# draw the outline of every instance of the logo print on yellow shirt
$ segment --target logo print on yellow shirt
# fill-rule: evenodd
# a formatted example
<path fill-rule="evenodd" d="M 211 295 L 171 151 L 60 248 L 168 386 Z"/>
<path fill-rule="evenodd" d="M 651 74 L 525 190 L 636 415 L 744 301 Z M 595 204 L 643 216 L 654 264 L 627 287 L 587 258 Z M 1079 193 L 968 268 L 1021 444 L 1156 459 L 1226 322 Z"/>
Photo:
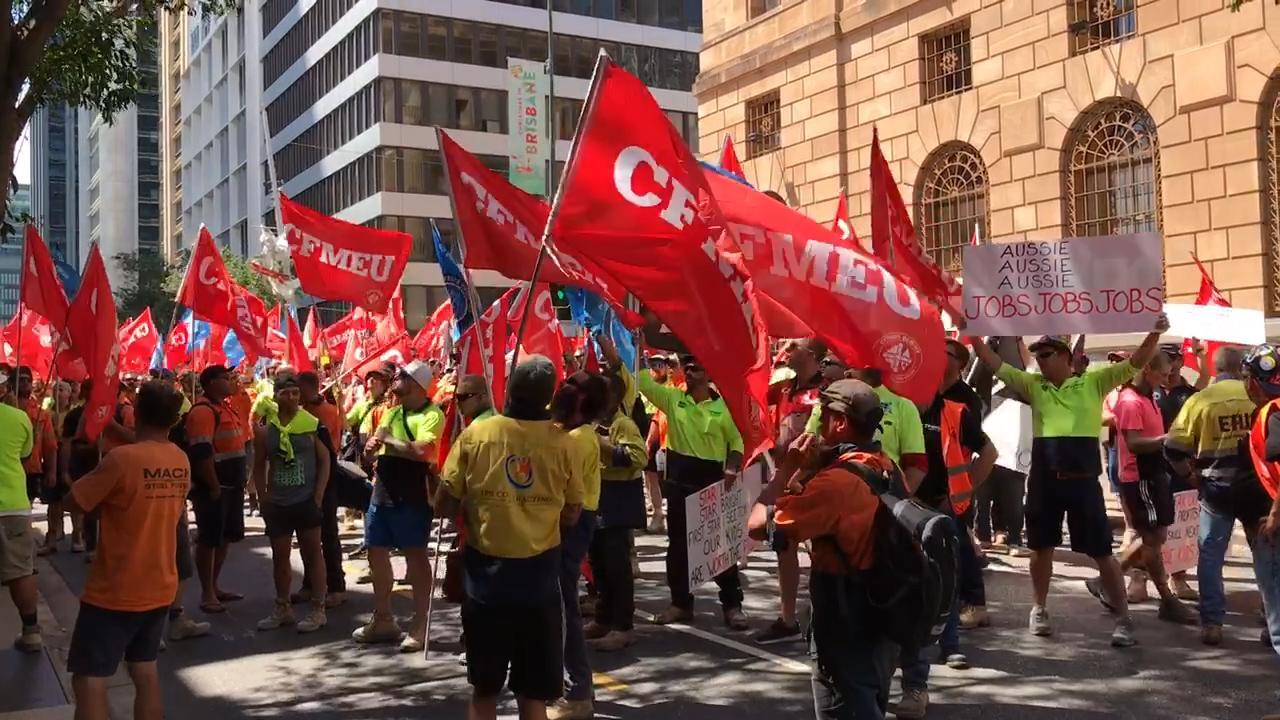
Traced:
<path fill-rule="evenodd" d="M 530 457 L 510 455 L 505 459 L 504 468 L 508 482 L 518 490 L 525 490 L 531 487 L 534 482 L 532 463 Z"/>

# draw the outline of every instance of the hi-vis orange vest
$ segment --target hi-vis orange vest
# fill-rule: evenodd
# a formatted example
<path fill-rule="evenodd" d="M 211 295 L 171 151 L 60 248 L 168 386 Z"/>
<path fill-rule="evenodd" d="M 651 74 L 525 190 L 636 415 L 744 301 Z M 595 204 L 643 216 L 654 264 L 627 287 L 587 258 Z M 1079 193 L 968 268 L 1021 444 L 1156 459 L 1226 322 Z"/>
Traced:
<path fill-rule="evenodd" d="M 1270 414 L 1280 407 L 1280 399 L 1274 399 L 1261 407 L 1253 423 L 1249 437 L 1249 444 L 1250 456 L 1257 475 L 1263 487 L 1271 498 L 1275 500 L 1280 489 L 1280 462 L 1274 462 L 1266 460 L 1266 430 Z"/>
<path fill-rule="evenodd" d="M 953 513 L 957 516 L 964 514 L 971 504 L 973 489 L 969 473 L 971 454 L 964 447 L 960 439 L 961 418 L 965 408 L 964 404 L 944 399 L 940 425 L 941 444 L 947 473 L 949 498 Z"/>

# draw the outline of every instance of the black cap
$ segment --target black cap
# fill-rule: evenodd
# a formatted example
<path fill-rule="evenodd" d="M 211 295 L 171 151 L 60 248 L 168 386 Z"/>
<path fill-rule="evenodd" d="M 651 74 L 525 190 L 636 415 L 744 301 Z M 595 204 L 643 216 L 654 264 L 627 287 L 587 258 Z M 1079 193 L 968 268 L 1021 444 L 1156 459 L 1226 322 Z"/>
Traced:
<path fill-rule="evenodd" d="M 273 393 L 278 394 L 286 390 L 294 389 L 295 390 L 300 389 L 296 377 L 292 376 L 288 376 L 277 380 L 273 383 Z"/>
<path fill-rule="evenodd" d="M 212 365 L 202 370 L 199 376 L 199 382 L 202 387 L 206 387 L 215 380 L 230 374 L 231 370 L 225 366 L 221 365 Z"/>
<path fill-rule="evenodd" d="M 879 397 L 871 386 L 861 380 L 851 379 L 842 379 L 834 382 L 821 392 L 821 403 L 827 408 L 853 418 L 870 419 L 873 414 L 881 412 L 881 406 Z"/>
<path fill-rule="evenodd" d="M 510 399 L 534 407 L 545 407 L 550 403 L 555 392 L 557 379 L 554 364 L 545 356 L 536 354 L 528 356 L 512 369 L 507 386 L 507 394 Z"/>
<path fill-rule="evenodd" d="M 1043 349 L 1052 349 L 1070 353 L 1072 349 L 1069 335 L 1044 335 L 1030 345 L 1029 349 L 1032 353 L 1036 353 Z"/>

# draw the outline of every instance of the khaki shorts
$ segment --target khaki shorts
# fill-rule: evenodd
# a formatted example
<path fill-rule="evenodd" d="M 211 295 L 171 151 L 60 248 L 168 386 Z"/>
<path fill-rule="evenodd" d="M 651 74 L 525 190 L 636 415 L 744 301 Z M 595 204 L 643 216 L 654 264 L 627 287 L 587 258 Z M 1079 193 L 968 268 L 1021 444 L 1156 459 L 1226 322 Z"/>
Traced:
<path fill-rule="evenodd" d="M 0 517 L 0 584 L 7 584 L 33 574 L 34 538 L 30 515 Z"/>

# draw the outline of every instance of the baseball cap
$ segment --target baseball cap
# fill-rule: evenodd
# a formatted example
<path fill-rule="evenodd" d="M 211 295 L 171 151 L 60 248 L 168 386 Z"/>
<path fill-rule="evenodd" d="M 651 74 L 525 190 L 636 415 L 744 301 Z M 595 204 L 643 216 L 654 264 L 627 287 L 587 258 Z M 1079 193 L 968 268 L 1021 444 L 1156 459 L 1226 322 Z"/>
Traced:
<path fill-rule="evenodd" d="M 282 378 L 273 383 L 273 390 L 276 395 L 287 390 L 296 390 L 300 389 L 297 379 L 293 376 L 288 376 L 283 378 Z"/>
<path fill-rule="evenodd" d="M 395 364 L 389 361 L 383 361 L 376 367 L 366 372 L 365 377 L 367 379 L 373 375 L 378 375 L 388 381 L 395 377 L 397 373 L 397 368 Z"/>
<path fill-rule="evenodd" d="M 220 365 L 212 365 L 202 370 L 199 376 L 199 382 L 201 387 L 205 387 L 215 380 L 227 375 L 231 372 L 226 366 Z"/>
<path fill-rule="evenodd" d="M 1182 348 L 1180 344 L 1163 344 L 1159 346 L 1159 350 L 1168 356 L 1172 359 L 1178 359 L 1182 358 Z"/>
<path fill-rule="evenodd" d="M 1036 353 L 1043 349 L 1052 349 L 1064 352 L 1071 352 L 1071 347 L 1070 336 L 1066 335 L 1044 335 L 1030 345 L 1029 349 L 1032 353 Z"/>
<path fill-rule="evenodd" d="M 1270 395 L 1280 395 L 1280 351 L 1274 345 L 1264 344 L 1255 347 L 1246 354 L 1243 363 L 1244 368 L 1252 379 L 1256 380 L 1265 392 Z"/>
<path fill-rule="evenodd" d="M 420 360 L 415 359 L 401 369 L 400 374 L 413 380 L 425 391 L 430 387 L 433 377 L 433 372 L 430 365 Z"/>
<path fill-rule="evenodd" d="M 509 400 L 527 404 L 532 407 L 545 408 L 551 401 L 555 391 L 557 379 L 553 363 L 546 356 L 535 354 L 526 357 L 512 370 L 508 380 L 507 393 Z"/>
<path fill-rule="evenodd" d="M 880 399 L 871 386 L 859 380 L 853 379 L 844 379 L 834 382 L 821 392 L 820 398 L 824 406 L 832 410 L 846 415 L 850 417 L 868 417 L 872 412 L 881 410 Z"/>
<path fill-rule="evenodd" d="M 1114 363 L 1126 361 L 1130 358 L 1131 354 L 1130 352 L 1122 350 L 1109 351 L 1106 357 L 1108 361 Z"/>

